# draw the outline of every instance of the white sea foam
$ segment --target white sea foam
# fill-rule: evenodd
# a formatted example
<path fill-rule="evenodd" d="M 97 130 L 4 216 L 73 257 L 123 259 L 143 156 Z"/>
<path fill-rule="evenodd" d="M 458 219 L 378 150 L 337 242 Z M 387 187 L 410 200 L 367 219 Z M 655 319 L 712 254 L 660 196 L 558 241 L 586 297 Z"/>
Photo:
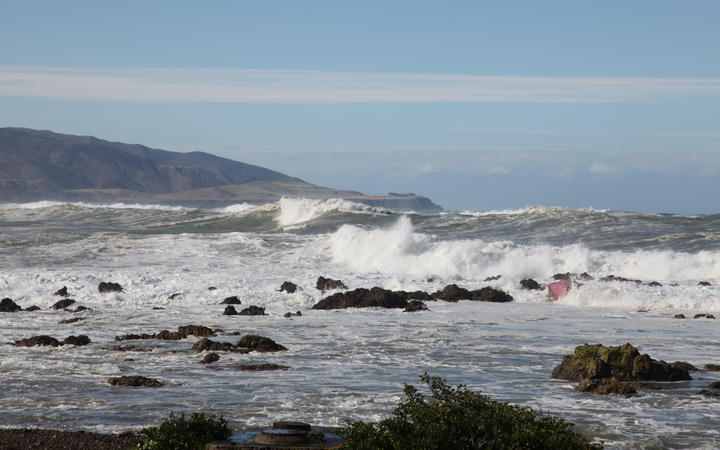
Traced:
<path fill-rule="evenodd" d="M 247 203 L 238 203 L 240 204 L 235 204 L 220 208 L 217 211 L 224 213 L 235 213 L 244 212 L 258 207 L 258 205 Z"/>
<path fill-rule="evenodd" d="M 358 213 L 383 214 L 389 213 L 387 209 L 373 207 L 363 204 L 342 199 L 317 199 L 295 198 L 282 198 L 279 202 L 280 211 L 276 219 L 279 225 L 284 226 L 296 225 L 308 222 L 332 211 Z"/>
<path fill-rule="evenodd" d="M 574 209 L 558 206 L 527 206 L 522 208 L 516 209 L 477 211 L 467 210 L 460 212 L 460 214 L 478 217 L 498 215 L 507 215 L 511 216 L 515 215 L 530 214 L 566 213 L 571 212 L 598 213 L 605 213 L 609 211 L 592 208 L 584 208 Z"/>

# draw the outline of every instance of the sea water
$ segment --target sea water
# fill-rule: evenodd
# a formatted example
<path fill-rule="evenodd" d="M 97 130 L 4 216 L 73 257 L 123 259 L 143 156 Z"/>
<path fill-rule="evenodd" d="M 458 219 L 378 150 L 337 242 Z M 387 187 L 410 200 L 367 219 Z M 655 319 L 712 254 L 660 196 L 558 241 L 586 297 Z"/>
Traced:
<path fill-rule="evenodd" d="M 300 420 L 319 426 L 342 426 L 350 420 L 378 420 L 388 416 L 401 397 L 404 383 L 417 384 L 420 373 L 436 375 L 499 399 L 574 421 L 578 429 L 612 448 L 720 448 L 720 402 L 696 393 L 720 376 L 720 372 L 692 372 L 692 380 L 630 398 L 597 396 L 574 391 L 574 383 L 549 378 L 553 368 L 577 346 L 588 342 L 615 346 L 629 342 L 658 360 L 720 365 L 720 319 L 674 319 L 675 314 L 713 313 L 720 318 L 720 215 L 688 216 L 538 207 L 507 211 L 402 214 L 341 200 L 284 199 L 269 205 L 238 205 L 212 210 L 165 206 L 44 202 L 0 205 L 0 297 L 8 297 L 24 307 L 41 306 L 38 312 L 0 313 L 0 426 L 85 429 L 104 432 L 136 429 L 162 420 L 170 412 L 202 411 L 223 414 L 236 428 L 266 426 L 276 420 Z M 320 275 L 342 280 L 350 289 L 374 287 L 433 292 L 452 282 L 469 289 L 491 286 L 509 292 L 516 301 L 503 304 L 463 301 L 457 303 L 427 302 L 430 312 L 408 313 L 392 309 L 311 310 L 312 305 L 328 294 L 314 288 Z M 148 352 L 114 352 L 115 337 L 128 333 L 153 333 L 190 324 L 270 337 L 290 349 L 279 353 L 221 354 L 221 361 L 205 366 L 191 347 L 199 338 L 121 342 L 146 347 Z M 547 284 L 554 273 L 587 272 L 595 277 L 556 302 L 549 302 L 545 292 L 522 290 L 519 281 L 528 277 Z M 43 333 L 57 338 L 86 333 L 93 343 L 82 347 L 17 347 L 5 344 Z M 108 386 L 108 377 L 139 374 L 161 380 L 166 386 L 154 389 L 126 389 Z M 241 309 L 252 304 L 266 308 L 267 316 L 223 316 L 221 300 L 234 294 L 242 300 Z M 93 310 L 76 313 L 47 309 L 60 298 L 51 293 L 66 285 L 72 299 Z M 233 366 L 267 362 L 290 366 L 290 371 L 242 372 Z M 99 293 L 96 286 L 103 280 L 122 284 L 123 293 Z M 293 295 L 277 291 L 286 279 L 301 286 Z M 599 281 L 610 274 L 643 281 L 639 283 Z M 235 342 L 239 337 L 221 334 L 213 340 Z M 72 316 L 85 319 L 71 324 L 57 323 Z M 303 315 L 285 319 L 284 313 L 298 311 Z"/>

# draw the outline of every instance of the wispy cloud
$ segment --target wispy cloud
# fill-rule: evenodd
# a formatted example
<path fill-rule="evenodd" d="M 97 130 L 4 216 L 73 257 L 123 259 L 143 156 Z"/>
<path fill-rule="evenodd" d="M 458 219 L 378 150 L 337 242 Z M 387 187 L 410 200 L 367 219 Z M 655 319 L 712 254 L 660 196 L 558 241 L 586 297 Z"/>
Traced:
<path fill-rule="evenodd" d="M 720 79 L 671 78 L 572 77 L 475 76 L 465 75 L 386 73 L 361 73 L 269 70 L 213 69 L 110 68 L 104 69 L 48 67 L 0 67 L 0 96 L 7 96 L 140 102 L 323 103 L 440 102 L 530 102 L 577 103 L 638 102 L 687 99 L 720 100 Z"/>

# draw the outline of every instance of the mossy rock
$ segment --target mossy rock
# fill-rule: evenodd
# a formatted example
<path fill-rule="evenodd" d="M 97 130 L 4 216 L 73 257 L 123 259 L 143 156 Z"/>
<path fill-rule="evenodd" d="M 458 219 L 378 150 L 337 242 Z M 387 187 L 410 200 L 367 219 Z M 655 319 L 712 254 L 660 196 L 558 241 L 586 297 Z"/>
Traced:
<path fill-rule="evenodd" d="M 614 378 L 619 381 L 670 381 L 691 380 L 688 370 L 682 367 L 674 366 L 663 361 L 655 360 L 646 354 L 641 354 L 635 347 L 628 343 L 620 346 L 612 346 L 608 347 L 601 344 L 586 344 L 575 348 L 574 354 L 565 356 L 561 364 L 553 370 L 552 377 L 573 381 L 581 381 L 585 379 L 595 379 Z"/>

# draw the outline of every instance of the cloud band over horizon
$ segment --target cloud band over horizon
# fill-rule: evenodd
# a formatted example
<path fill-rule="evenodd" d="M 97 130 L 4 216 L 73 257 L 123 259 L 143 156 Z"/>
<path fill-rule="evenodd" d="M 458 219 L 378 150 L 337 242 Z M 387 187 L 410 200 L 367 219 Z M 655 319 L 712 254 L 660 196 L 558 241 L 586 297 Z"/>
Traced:
<path fill-rule="evenodd" d="M 720 100 L 720 79 L 704 78 L 564 77 L 451 75 L 441 74 L 376 73 L 279 70 L 221 69 L 117 68 L 84 68 L 0 66 L 0 96 L 85 100 L 140 102 L 275 103 L 399 103 L 422 102 L 521 102 L 544 103 L 608 103 L 686 100 Z"/>

